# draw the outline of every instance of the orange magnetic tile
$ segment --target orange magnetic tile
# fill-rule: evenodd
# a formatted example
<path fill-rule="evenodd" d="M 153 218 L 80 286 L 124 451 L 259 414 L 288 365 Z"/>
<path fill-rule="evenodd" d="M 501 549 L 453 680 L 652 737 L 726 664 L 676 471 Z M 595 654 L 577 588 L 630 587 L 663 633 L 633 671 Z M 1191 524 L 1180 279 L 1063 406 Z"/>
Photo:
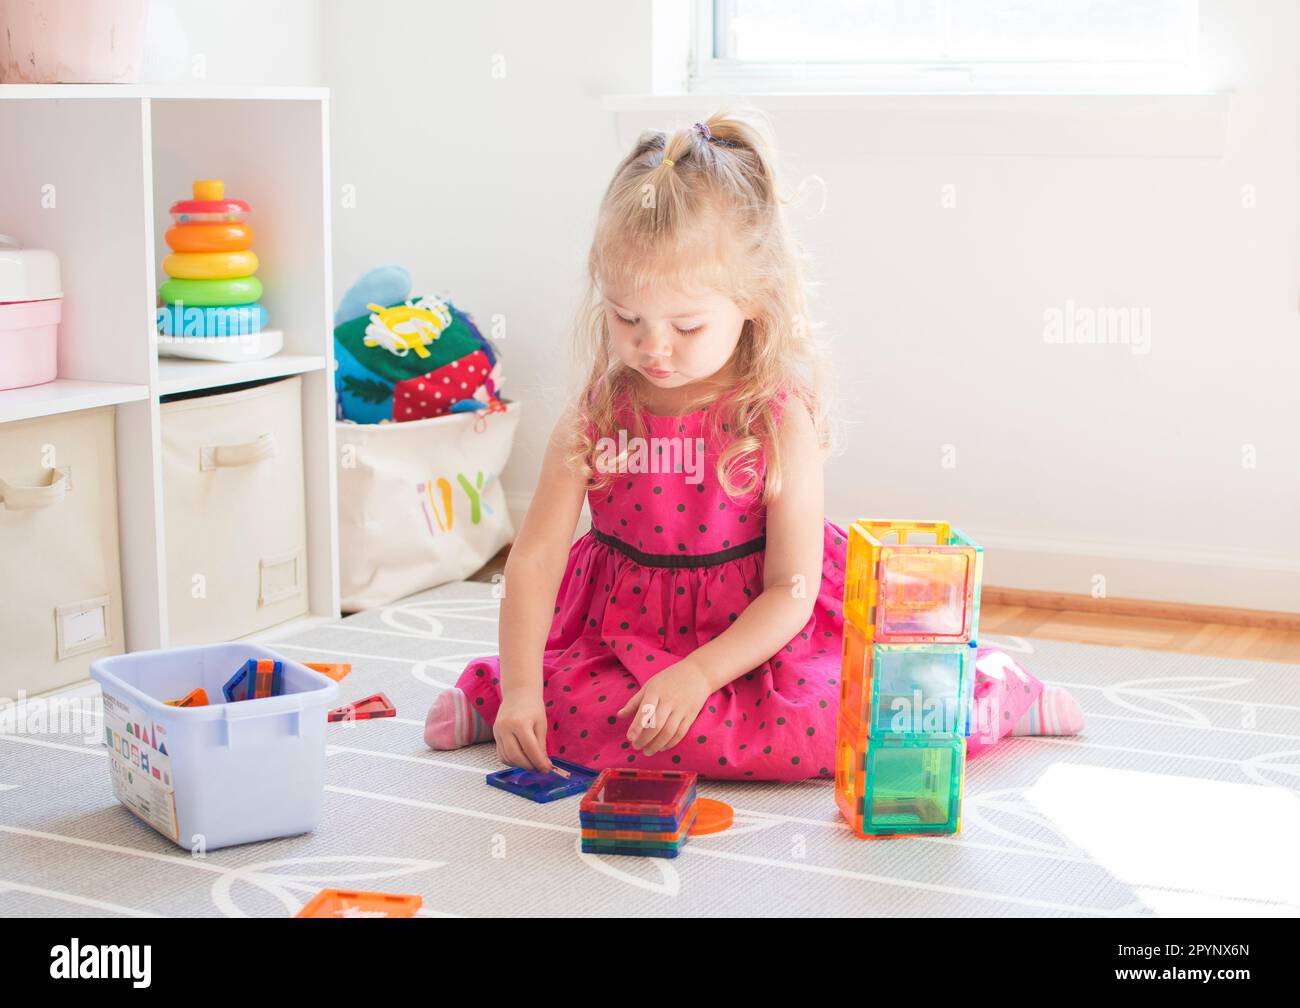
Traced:
<path fill-rule="evenodd" d="M 688 831 L 690 836 L 707 835 L 724 831 L 734 823 L 734 810 L 727 804 L 713 799 L 697 798 L 695 820 Z"/>
<path fill-rule="evenodd" d="M 422 905 L 422 897 L 418 895 L 385 893 L 332 889 L 323 889 L 298 911 L 295 918 L 375 918 L 379 917 L 406 918 L 414 917 Z"/>
<path fill-rule="evenodd" d="M 316 663 L 306 662 L 306 667 L 321 673 L 336 681 L 340 681 L 353 671 L 350 663 Z"/>
<path fill-rule="evenodd" d="M 208 696 L 205 690 L 201 687 L 193 690 L 184 697 L 176 700 L 165 701 L 166 705 L 185 708 L 190 707 L 207 706 L 209 702 Z"/>

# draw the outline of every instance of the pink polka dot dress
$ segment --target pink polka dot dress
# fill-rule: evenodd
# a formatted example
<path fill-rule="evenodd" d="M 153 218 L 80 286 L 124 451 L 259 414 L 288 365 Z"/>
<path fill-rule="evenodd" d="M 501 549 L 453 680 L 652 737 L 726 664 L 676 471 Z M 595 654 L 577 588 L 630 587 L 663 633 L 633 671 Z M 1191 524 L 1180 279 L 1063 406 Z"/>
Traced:
<path fill-rule="evenodd" d="M 712 778 L 790 780 L 833 775 L 842 634 L 841 604 L 847 543 L 844 530 L 824 519 L 823 567 L 814 610 L 806 625 L 776 654 L 710 696 L 682 742 L 648 758 L 625 738 L 632 716 L 615 717 L 635 692 L 653 676 L 726 631 L 763 588 L 766 509 L 758 491 L 742 499 L 731 498 L 718 483 L 715 463 L 721 446 L 705 442 L 704 464 L 679 471 L 617 473 L 610 484 L 588 494 L 593 527 L 571 547 L 545 648 L 543 673 L 548 753 L 588 766 L 692 770 Z M 471 661 L 457 682 L 475 709 L 491 724 L 501 703 L 497 655 Z M 647 438 L 694 439 L 708 436 L 704 421 L 717 404 L 681 417 L 644 414 Z"/>

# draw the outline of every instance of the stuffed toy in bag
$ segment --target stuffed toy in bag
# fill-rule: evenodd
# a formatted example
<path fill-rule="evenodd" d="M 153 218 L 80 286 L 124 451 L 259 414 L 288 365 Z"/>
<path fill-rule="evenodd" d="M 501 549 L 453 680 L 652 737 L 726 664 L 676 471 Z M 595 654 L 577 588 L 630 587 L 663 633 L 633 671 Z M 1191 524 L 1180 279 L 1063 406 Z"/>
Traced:
<path fill-rule="evenodd" d="M 421 420 L 456 412 L 503 409 L 498 396 L 502 381 L 497 353 L 470 318 L 445 299 L 429 295 L 412 297 L 410 273 L 398 265 L 380 266 L 366 273 L 344 296 L 335 317 L 335 340 L 337 409 L 338 419 L 367 424 Z"/>

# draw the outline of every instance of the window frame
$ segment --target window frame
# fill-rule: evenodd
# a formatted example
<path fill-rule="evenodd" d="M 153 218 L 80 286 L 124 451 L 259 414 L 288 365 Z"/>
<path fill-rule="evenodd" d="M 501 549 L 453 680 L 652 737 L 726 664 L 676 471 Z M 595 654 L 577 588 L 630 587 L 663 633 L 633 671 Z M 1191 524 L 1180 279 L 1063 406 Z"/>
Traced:
<path fill-rule="evenodd" d="M 1196 46 L 1200 22 L 1199 2 L 1188 27 L 1187 58 L 1176 60 L 1120 61 L 1056 61 L 917 63 L 827 63 L 814 65 L 719 58 L 714 56 L 717 25 L 717 0 L 691 0 L 691 39 L 685 86 L 690 94 L 785 93 L 930 94 L 1176 94 L 1201 90 L 1196 81 Z"/>

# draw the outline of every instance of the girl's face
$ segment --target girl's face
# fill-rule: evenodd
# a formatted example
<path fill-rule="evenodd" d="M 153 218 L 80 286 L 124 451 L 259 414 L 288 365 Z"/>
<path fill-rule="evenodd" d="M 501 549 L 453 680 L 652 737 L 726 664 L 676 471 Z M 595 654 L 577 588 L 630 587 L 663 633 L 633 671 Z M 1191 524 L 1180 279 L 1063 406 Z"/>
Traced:
<path fill-rule="evenodd" d="M 618 357 L 657 388 L 674 389 L 714 376 L 726 365 L 737 345 L 746 317 L 740 305 L 721 293 L 643 288 L 638 291 L 607 286 L 603 291 L 607 325 Z"/>

